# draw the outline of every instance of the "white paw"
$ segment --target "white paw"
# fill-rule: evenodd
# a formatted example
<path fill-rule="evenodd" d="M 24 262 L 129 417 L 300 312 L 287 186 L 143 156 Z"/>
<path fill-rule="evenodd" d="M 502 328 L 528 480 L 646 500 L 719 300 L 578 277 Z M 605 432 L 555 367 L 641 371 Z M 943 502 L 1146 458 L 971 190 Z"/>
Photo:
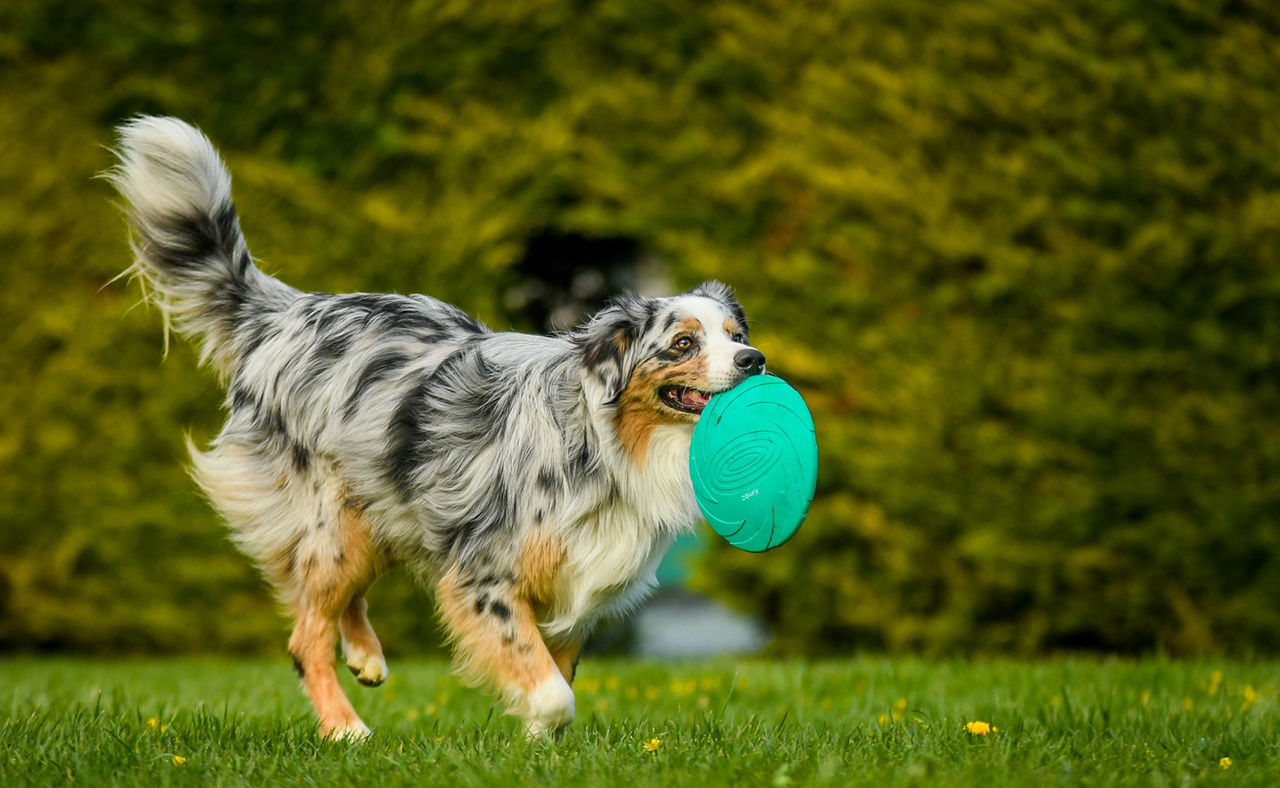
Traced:
<path fill-rule="evenodd" d="M 539 684 L 536 689 L 525 698 L 524 720 L 527 734 L 530 738 L 537 738 L 548 732 L 558 733 L 575 718 L 575 704 L 572 690 L 559 673 L 555 672 Z"/>
<path fill-rule="evenodd" d="M 343 726 L 337 726 L 330 730 L 324 737 L 333 741 L 344 741 L 359 742 L 368 739 L 372 734 L 372 730 L 361 721 L 358 720 Z"/>
<path fill-rule="evenodd" d="M 389 675 L 389 670 L 385 659 L 380 655 L 369 654 L 361 650 L 351 648 L 344 642 L 343 649 L 347 665 L 358 681 L 363 685 L 372 687 L 382 685 Z"/>

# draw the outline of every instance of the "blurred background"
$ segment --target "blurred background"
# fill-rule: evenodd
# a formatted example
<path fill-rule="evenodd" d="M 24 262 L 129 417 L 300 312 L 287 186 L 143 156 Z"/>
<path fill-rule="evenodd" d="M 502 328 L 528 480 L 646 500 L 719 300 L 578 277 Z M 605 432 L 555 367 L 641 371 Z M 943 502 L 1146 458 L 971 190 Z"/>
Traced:
<path fill-rule="evenodd" d="M 283 653 L 285 627 L 262 583 L 185 475 L 184 432 L 203 443 L 217 434 L 221 391 L 183 343 L 162 359 L 160 318 L 128 283 L 110 281 L 130 262 L 125 226 L 103 181 L 114 124 L 136 112 L 175 114 L 204 128 L 229 159 L 245 233 L 262 268 L 305 290 L 425 292 L 460 305 L 497 328 L 562 329 L 622 288 L 673 292 L 714 276 L 735 285 L 772 370 L 803 392 L 815 415 L 822 458 L 817 500 L 794 541 L 764 556 L 737 552 L 707 533 L 682 544 L 662 572 L 667 583 L 747 614 L 753 644 L 776 654 L 1054 652 L 1276 653 L 1280 644 L 1280 5 L 1268 0 L 1005 0 L 951 4 L 906 0 L 704 2 L 700 0 L 417 2 L 10 0 L 0 7 L 0 509 L 0 651 Z M 372 620 L 391 653 L 438 649 L 430 598 L 399 575 L 373 589 Z"/>

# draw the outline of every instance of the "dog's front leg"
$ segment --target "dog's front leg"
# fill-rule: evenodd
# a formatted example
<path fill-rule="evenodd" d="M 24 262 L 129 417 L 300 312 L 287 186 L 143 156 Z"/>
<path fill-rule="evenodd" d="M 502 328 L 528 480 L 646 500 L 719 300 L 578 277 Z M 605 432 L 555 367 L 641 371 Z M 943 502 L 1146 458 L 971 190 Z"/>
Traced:
<path fill-rule="evenodd" d="M 507 707 L 507 712 L 522 719 L 531 738 L 547 732 L 558 733 L 573 720 L 575 710 L 572 690 L 544 641 L 538 628 L 531 603 L 516 594 L 514 584 L 490 577 L 481 580 L 455 567 L 438 583 L 437 596 L 442 618 L 454 646 L 458 668 L 464 679 L 473 684 L 488 686 L 497 691 Z"/>

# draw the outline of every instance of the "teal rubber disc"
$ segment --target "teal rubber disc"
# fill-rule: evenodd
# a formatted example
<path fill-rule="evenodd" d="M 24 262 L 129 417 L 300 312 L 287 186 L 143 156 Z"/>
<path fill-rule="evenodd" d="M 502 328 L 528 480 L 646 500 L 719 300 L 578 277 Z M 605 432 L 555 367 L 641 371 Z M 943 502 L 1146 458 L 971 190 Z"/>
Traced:
<path fill-rule="evenodd" d="M 818 460 L 814 420 L 800 394 L 779 377 L 760 375 L 750 377 L 734 388 L 712 396 L 694 429 L 690 451 L 690 473 L 698 505 L 712 528 L 736 548 L 759 553 L 777 547 L 792 537 L 806 517 L 815 492 Z"/>

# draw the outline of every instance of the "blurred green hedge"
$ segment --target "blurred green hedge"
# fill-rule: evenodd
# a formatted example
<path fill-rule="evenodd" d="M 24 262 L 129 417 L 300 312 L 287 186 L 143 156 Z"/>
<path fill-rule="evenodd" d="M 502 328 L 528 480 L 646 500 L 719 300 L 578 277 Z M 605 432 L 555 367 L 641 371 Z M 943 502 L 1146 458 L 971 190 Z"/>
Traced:
<path fill-rule="evenodd" d="M 306 289 L 424 291 L 454 301 L 498 326 L 517 321 L 500 296 L 531 239 L 551 233 L 628 239 L 666 262 L 679 286 L 714 276 L 736 284 L 772 368 L 806 393 L 818 423 L 822 471 L 811 519 L 788 547 L 761 557 L 715 546 L 700 570 L 699 585 L 769 619 L 780 652 L 811 653 L 843 649 L 1276 651 L 1280 629 L 1280 7 L 1268 2 L 888 2 L 588 2 L 356 3 L 55 0 L 0 7 L 0 235 L 5 250 L 0 381 L 0 649 L 278 651 L 283 627 L 258 580 L 183 474 L 182 431 L 207 441 L 219 425 L 217 386 L 181 345 L 162 364 L 159 320 L 124 283 L 105 284 L 129 262 L 124 228 L 101 181 L 112 124 L 137 111 L 172 113 L 200 124 L 227 153 L 249 243 L 265 268 Z M 392 650 L 434 643 L 429 601 L 401 578 L 375 588 L 374 621 Z"/>

